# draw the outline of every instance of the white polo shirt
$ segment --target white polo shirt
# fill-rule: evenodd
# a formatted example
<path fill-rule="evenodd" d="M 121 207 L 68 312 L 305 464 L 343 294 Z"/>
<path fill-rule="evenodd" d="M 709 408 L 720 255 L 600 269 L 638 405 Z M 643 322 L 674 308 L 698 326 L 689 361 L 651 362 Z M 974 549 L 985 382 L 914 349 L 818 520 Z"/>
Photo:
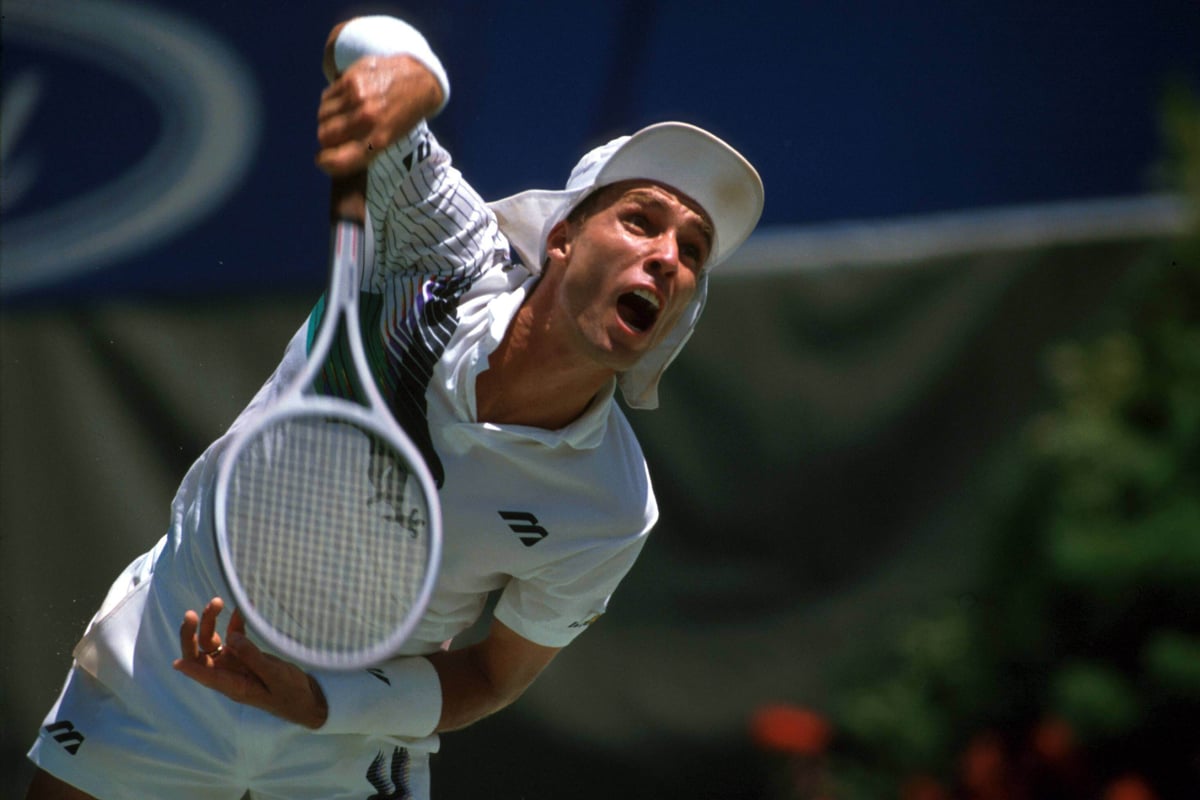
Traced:
<path fill-rule="evenodd" d="M 610 595 L 631 566 L 658 514 L 643 453 L 613 394 L 614 380 L 583 415 L 560 431 L 476 422 L 475 383 L 536 279 L 513 258 L 489 208 L 451 165 L 449 157 L 423 123 L 405 140 L 391 147 L 372 164 L 367 200 L 375 239 L 363 276 L 365 328 L 380 339 L 368 345 L 382 374 L 380 388 L 405 428 L 423 450 L 440 488 L 445 532 L 442 567 L 428 611 L 404 652 L 425 654 L 473 624 L 491 591 L 502 590 L 494 613 L 500 621 L 536 644 L 563 647 L 605 610 Z"/>
<path fill-rule="evenodd" d="M 451 166 L 449 158 L 423 124 L 373 163 L 367 196 L 374 236 L 363 278 L 364 338 L 383 393 L 403 426 L 422 449 L 439 484 L 444 533 L 442 565 L 427 612 L 399 656 L 430 654 L 476 622 L 491 592 L 500 591 L 495 618 L 536 644 L 562 648 L 605 611 L 610 596 L 635 560 L 659 514 L 642 451 L 609 385 L 580 418 L 558 431 L 476 422 L 474 384 L 535 280 L 511 255 L 488 207 Z M 212 596 L 229 597 L 213 544 L 212 495 L 220 454 L 238 429 L 286 390 L 302 367 L 319 311 L 289 342 L 279 366 L 227 432 L 200 457 L 183 480 L 173 502 L 167 537 L 117 581 L 75 652 L 80 665 L 120 694 L 147 694 L 155 669 L 168 669 L 184 610 L 201 607 Z M 368 708 L 360 693 L 380 682 L 364 673 L 323 680 L 331 707 Z M 371 721 L 365 714 L 361 734 L 387 732 L 388 720 Z"/>

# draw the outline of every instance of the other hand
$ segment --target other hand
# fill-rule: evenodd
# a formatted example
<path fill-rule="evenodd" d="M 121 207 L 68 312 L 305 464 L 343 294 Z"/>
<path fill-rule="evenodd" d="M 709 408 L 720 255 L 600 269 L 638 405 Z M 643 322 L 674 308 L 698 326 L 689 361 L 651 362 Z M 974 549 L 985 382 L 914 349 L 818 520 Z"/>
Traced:
<path fill-rule="evenodd" d="M 235 609 L 227 626 L 223 640 L 216 630 L 217 617 L 224 608 L 224 601 L 218 597 L 208 602 L 201 615 L 188 609 L 180 629 L 181 657 L 173 662 L 174 668 L 193 680 L 238 702 L 261 709 L 281 718 L 314 729 L 324 724 L 328 711 L 324 695 L 314 678 L 294 664 L 263 652 L 246 637 L 244 617 Z"/>

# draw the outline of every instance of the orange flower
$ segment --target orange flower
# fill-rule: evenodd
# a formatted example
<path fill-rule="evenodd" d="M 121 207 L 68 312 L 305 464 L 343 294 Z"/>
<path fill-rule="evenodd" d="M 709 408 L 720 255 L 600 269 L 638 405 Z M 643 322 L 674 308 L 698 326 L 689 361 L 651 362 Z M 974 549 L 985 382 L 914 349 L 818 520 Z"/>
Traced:
<path fill-rule="evenodd" d="M 1104 800 L 1156 800 L 1156 795 L 1144 779 L 1137 775 L 1126 775 L 1111 782 L 1106 788 L 1103 796 Z"/>
<path fill-rule="evenodd" d="M 973 795 L 986 796 L 1002 794 L 1007 782 L 1007 756 L 999 736 L 991 732 L 984 732 L 973 737 L 960 757 L 961 776 L 964 787 Z"/>
<path fill-rule="evenodd" d="M 1047 764 L 1056 765 L 1064 764 L 1075 752 L 1077 746 L 1073 729 L 1065 720 L 1050 717 L 1041 721 L 1034 730 L 1031 743 L 1032 749 L 1037 757 Z"/>
<path fill-rule="evenodd" d="M 824 717 L 808 709 L 786 705 L 769 705 L 761 708 L 753 715 L 750 726 L 752 738 L 759 747 L 768 750 L 801 755 L 817 755 L 825 751 L 831 738 L 831 726 Z"/>
<path fill-rule="evenodd" d="M 950 796 L 946 789 L 934 778 L 926 775 L 917 775 L 908 779 L 904 784 L 901 790 L 901 800 L 949 800 Z"/>

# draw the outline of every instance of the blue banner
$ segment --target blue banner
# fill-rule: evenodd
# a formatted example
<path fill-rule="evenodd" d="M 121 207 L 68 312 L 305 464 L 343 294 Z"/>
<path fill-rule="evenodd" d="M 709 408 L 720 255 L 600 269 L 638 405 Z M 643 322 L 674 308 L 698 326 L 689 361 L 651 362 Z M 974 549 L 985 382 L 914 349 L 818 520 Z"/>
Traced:
<path fill-rule="evenodd" d="M 447 66 L 453 86 L 451 104 L 432 125 L 484 196 L 494 198 L 529 187 L 558 187 L 585 148 L 654 121 L 675 117 L 707 127 L 742 150 L 763 174 L 768 199 L 762 228 L 1067 199 L 1139 194 L 1154 189 L 1159 96 L 1172 78 L 1198 83 L 1200 4 L 1188 1 L 1082 3 L 856 4 L 637 2 L 573 3 L 449 0 L 384 8 L 421 27 Z M 179 297 L 317 291 L 324 279 L 326 179 L 312 164 L 322 48 L 331 25 L 364 7 L 306 3 L 97 0 L 5 0 L 3 27 L 3 242 L 0 289 L 6 304 L 116 297 Z"/>

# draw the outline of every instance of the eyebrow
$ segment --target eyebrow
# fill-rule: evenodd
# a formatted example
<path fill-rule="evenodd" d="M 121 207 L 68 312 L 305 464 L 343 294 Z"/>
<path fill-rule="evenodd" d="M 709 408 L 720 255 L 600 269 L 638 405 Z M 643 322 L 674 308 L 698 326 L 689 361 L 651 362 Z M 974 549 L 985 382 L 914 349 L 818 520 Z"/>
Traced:
<path fill-rule="evenodd" d="M 663 209 L 667 209 L 667 203 L 656 193 L 650 189 L 640 187 L 628 190 L 621 199 L 638 201 L 646 205 L 654 206 Z M 676 194 L 676 199 L 690 212 L 696 217 L 698 226 L 706 241 L 707 248 L 710 252 L 713 244 L 714 232 L 712 224 L 708 221 L 704 214 L 699 212 L 693 207 L 694 203 L 686 202 Z"/>

